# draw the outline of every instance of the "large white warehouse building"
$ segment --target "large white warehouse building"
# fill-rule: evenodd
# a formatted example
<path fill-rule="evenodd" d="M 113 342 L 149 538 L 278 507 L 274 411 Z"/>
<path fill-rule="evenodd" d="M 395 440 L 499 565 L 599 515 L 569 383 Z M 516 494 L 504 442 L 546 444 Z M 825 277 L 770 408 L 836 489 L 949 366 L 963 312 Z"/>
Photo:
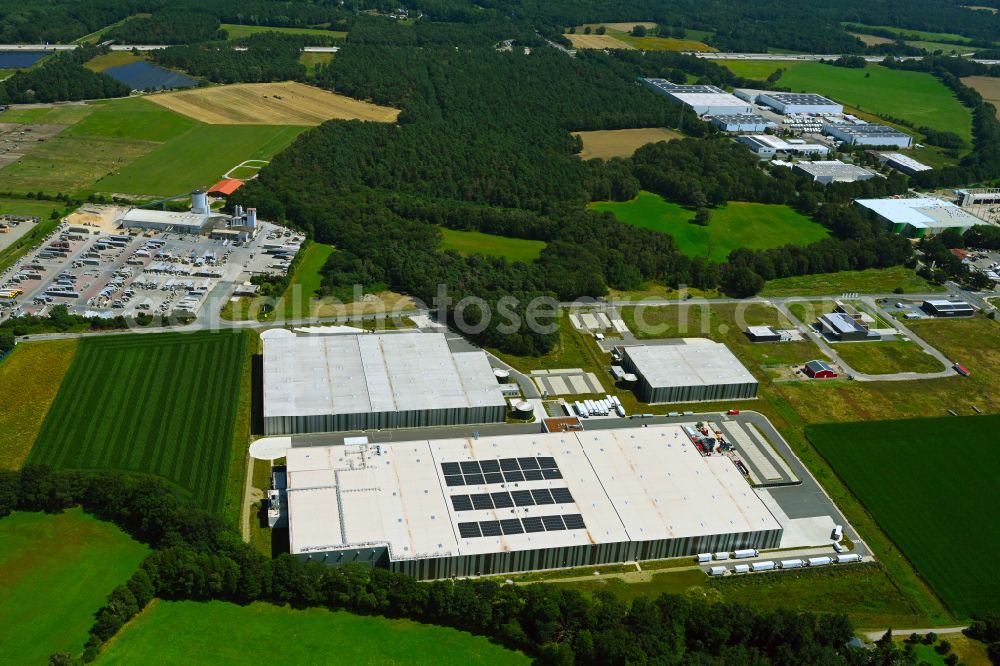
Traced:
<path fill-rule="evenodd" d="M 767 91 L 759 93 L 756 99 L 757 103 L 767 106 L 777 112 L 783 114 L 824 114 L 839 115 L 843 113 L 843 106 L 821 95 L 808 93 L 774 92 Z"/>
<path fill-rule="evenodd" d="M 747 399 L 757 398 L 758 381 L 725 345 L 705 339 L 691 339 L 689 343 L 624 347 L 622 367 L 638 376 L 637 396 L 645 403 L 673 403 L 716 400 Z"/>
<path fill-rule="evenodd" d="M 951 228 L 962 231 L 979 224 L 985 224 L 982 220 L 949 202 L 934 198 L 913 198 L 903 199 L 885 198 L 883 199 L 860 199 L 855 201 L 856 205 L 869 215 L 882 222 L 889 231 L 911 237 L 920 237 L 934 235 Z"/>
<path fill-rule="evenodd" d="M 673 557 L 744 548 L 777 548 L 784 529 L 732 462 L 725 456 L 703 457 L 678 425 L 579 432 L 541 433 L 491 437 L 393 442 L 389 444 L 294 448 L 287 455 L 289 539 L 292 555 L 332 565 L 361 561 L 425 579 L 470 576 Z"/>
<path fill-rule="evenodd" d="M 912 137 L 892 127 L 884 125 L 871 123 L 857 124 L 835 123 L 825 123 L 823 127 L 823 133 L 834 137 L 850 145 L 869 146 L 891 146 L 901 148 L 909 148 L 912 143 Z"/>
<path fill-rule="evenodd" d="M 709 85 L 677 85 L 665 79 L 651 78 L 642 79 L 643 84 L 655 92 L 671 99 L 676 102 L 691 107 L 698 116 L 710 116 L 748 114 L 753 110 L 751 105 L 715 86 Z"/>
<path fill-rule="evenodd" d="M 265 435 L 278 435 L 317 432 L 502 422 L 506 419 L 506 402 L 484 352 L 451 352 L 444 334 L 407 332 L 378 335 L 298 335 L 280 332 L 277 336 L 265 334 L 263 342 L 263 400 Z"/>

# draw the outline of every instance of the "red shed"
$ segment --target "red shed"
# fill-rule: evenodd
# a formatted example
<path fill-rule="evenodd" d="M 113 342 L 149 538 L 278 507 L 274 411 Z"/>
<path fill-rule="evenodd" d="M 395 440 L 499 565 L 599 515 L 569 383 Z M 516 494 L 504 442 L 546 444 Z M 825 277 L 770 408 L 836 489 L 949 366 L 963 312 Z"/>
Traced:
<path fill-rule="evenodd" d="M 216 196 L 228 196 L 234 193 L 238 188 L 242 186 L 243 182 L 237 179 L 223 179 L 216 183 L 208 190 L 208 194 Z"/>
<path fill-rule="evenodd" d="M 804 367 L 804 371 L 809 377 L 818 379 L 827 378 L 835 378 L 838 376 L 831 366 L 825 362 L 820 360 L 813 360 L 806 363 Z"/>

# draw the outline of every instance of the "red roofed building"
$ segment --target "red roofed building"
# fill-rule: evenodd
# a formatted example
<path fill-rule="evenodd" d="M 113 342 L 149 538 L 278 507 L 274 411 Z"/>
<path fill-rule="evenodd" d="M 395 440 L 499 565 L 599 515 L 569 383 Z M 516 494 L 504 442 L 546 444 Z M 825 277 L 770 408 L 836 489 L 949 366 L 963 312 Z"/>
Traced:
<path fill-rule="evenodd" d="M 238 188 L 242 186 L 243 182 L 237 179 L 223 179 L 216 183 L 208 190 L 208 194 L 216 196 L 228 196 L 234 193 Z"/>

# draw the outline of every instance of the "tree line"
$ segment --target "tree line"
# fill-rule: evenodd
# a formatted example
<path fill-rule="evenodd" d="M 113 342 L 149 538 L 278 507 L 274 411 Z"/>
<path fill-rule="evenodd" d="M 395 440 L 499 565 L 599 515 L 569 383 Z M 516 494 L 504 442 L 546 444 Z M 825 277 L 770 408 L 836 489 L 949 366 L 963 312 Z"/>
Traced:
<path fill-rule="evenodd" d="M 543 584 L 517 586 L 490 579 L 419 582 L 408 576 L 360 564 L 331 567 L 285 554 L 271 561 L 243 541 L 235 530 L 156 478 L 115 471 L 55 471 L 45 466 L 27 465 L 19 471 L 0 470 L 0 518 L 16 511 L 60 512 L 75 506 L 113 524 L 154 549 L 127 582 L 111 591 L 96 617 L 82 656 L 54 654 L 51 663 L 68 664 L 94 661 L 105 643 L 154 598 L 170 600 L 221 600 L 242 604 L 259 601 L 299 608 L 316 607 L 434 623 L 482 635 L 535 657 L 543 664 L 603 663 L 828 664 L 912 664 L 890 641 L 881 641 L 873 652 L 847 647 L 854 629 L 844 615 L 775 610 L 761 611 L 737 604 L 711 603 L 701 598 L 663 594 L 657 597 L 639 596 L 628 604 L 607 590 L 591 593 Z"/>
<path fill-rule="evenodd" d="M 174 46 L 154 52 L 150 55 L 156 62 L 166 67 L 184 70 L 188 73 L 216 83 L 246 83 L 288 80 L 305 80 L 306 68 L 299 60 L 303 46 L 322 40 L 305 35 L 295 35 L 266 32 L 252 35 L 241 42 L 246 50 L 234 50 L 232 43 L 222 42 Z"/>
<path fill-rule="evenodd" d="M 129 95 L 130 87 L 105 75 L 93 72 L 81 65 L 104 51 L 96 46 L 84 46 L 50 56 L 37 67 L 18 71 L 0 83 L 0 104 L 23 103 L 40 103 L 121 97 Z"/>

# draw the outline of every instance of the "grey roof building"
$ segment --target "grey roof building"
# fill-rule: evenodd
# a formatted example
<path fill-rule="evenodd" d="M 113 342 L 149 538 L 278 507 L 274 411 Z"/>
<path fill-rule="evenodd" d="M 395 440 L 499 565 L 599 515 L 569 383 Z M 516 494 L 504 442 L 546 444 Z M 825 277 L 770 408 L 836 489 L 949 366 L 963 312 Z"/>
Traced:
<path fill-rule="evenodd" d="M 837 182 L 855 182 L 867 180 L 874 177 L 875 173 L 864 168 L 837 160 L 824 160 L 811 162 L 798 162 L 793 165 L 793 172 L 809 176 L 816 182 L 826 184 Z"/>
<path fill-rule="evenodd" d="M 636 391 L 641 401 L 648 403 L 671 403 L 736 399 L 751 399 L 757 397 L 758 382 L 725 345 L 704 339 L 693 339 L 691 343 L 624 347 L 622 364 L 625 369 L 637 375 L 638 381 Z"/>
<path fill-rule="evenodd" d="M 753 110 L 751 105 L 715 86 L 709 85 L 681 85 L 675 84 L 665 79 L 653 78 L 643 78 L 642 82 L 646 87 L 657 93 L 665 96 L 678 103 L 689 106 L 699 115 L 713 116 L 718 115 L 747 114 Z"/>
<path fill-rule="evenodd" d="M 782 114 L 802 113 L 819 114 L 831 114 L 838 115 L 843 113 L 843 106 L 821 95 L 810 93 L 768 92 L 759 92 L 756 102 L 765 105 Z"/>
<path fill-rule="evenodd" d="M 975 313 L 975 309 L 968 303 L 959 301 L 937 300 L 929 300 L 922 303 L 921 308 L 930 315 L 937 317 L 972 317 Z"/>
<path fill-rule="evenodd" d="M 266 336 L 263 341 L 264 426 L 266 435 L 386 428 L 503 422 L 506 416 L 506 402 L 492 368 L 483 351 L 452 353 L 443 334 L 407 333 L 377 335 L 293 335 Z"/>
<path fill-rule="evenodd" d="M 846 312 L 833 312 L 819 316 L 818 322 L 821 332 L 828 338 L 839 341 L 853 341 L 875 339 L 880 339 L 879 335 L 869 331 L 868 327 Z"/>
<path fill-rule="evenodd" d="M 756 133 L 763 132 L 770 128 L 774 128 L 778 125 L 758 114 L 726 114 L 711 117 L 711 124 L 722 131 L 729 132 L 747 132 Z"/>
<path fill-rule="evenodd" d="M 912 143 L 912 137 L 890 126 L 870 123 L 861 124 L 827 123 L 823 126 L 823 133 L 834 137 L 851 145 L 872 146 L 892 146 L 902 148 L 909 148 Z"/>

